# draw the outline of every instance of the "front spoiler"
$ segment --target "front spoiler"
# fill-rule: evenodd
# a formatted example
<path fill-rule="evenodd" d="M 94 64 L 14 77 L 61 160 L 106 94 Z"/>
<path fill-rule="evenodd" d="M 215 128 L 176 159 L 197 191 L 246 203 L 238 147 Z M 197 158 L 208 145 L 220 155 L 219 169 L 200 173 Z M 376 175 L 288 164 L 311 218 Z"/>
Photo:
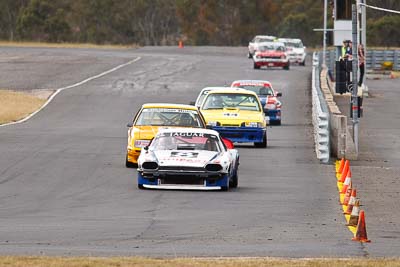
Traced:
<path fill-rule="evenodd" d="M 263 140 L 264 134 L 266 134 L 266 129 L 264 128 L 250 127 L 238 127 L 218 126 L 214 126 L 213 129 L 220 133 L 221 136 L 227 138 L 233 142 L 243 143 L 250 142 L 262 142 Z"/>
<path fill-rule="evenodd" d="M 204 191 L 213 190 L 220 190 L 222 189 L 221 186 L 213 186 L 193 185 L 179 185 L 169 184 L 155 185 L 143 184 L 144 189 L 145 188 L 152 189 L 157 189 L 176 190 L 206 190 Z"/>
<path fill-rule="evenodd" d="M 284 67 L 289 65 L 290 64 L 289 61 L 282 62 L 280 61 L 274 61 L 276 62 L 268 61 L 254 61 L 254 62 L 256 65 L 262 67 L 260 66 L 275 67 Z"/>

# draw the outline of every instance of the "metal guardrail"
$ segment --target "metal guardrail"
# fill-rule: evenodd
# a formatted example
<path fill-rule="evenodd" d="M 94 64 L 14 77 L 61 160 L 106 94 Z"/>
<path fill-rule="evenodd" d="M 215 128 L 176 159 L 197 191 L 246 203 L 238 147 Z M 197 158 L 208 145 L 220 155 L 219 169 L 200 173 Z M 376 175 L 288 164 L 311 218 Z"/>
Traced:
<path fill-rule="evenodd" d="M 393 62 L 393 70 L 400 71 L 400 50 L 368 50 L 366 54 L 366 69 L 376 69 L 380 70 L 382 62 Z M 335 50 L 328 50 L 326 54 L 326 63 L 330 71 L 335 71 L 335 62 L 338 58 Z"/>
<path fill-rule="evenodd" d="M 381 64 L 384 62 L 393 62 L 393 70 L 400 70 L 400 50 L 368 50 L 366 56 L 367 69 L 381 69 Z"/>
<path fill-rule="evenodd" d="M 320 59 L 318 53 L 314 52 L 313 56 L 312 79 L 312 122 L 314 127 L 314 131 L 315 149 L 317 157 L 322 163 L 329 163 L 330 157 L 330 138 L 329 115 L 327 105 L 321 91 L 320 84 Z"/>

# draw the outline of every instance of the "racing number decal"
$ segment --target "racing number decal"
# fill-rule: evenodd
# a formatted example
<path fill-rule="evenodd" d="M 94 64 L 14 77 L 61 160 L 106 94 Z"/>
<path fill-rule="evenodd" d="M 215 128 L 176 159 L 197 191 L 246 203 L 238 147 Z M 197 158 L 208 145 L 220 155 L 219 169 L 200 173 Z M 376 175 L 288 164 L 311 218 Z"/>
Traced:
<path fill-rule="evenodd" d="M 176 157 L 193 158 L 197 158 L 199 153 L 197 152 L 179 152 L 173 151 L 175 152 L 171 152 L 171 157 Z"/>

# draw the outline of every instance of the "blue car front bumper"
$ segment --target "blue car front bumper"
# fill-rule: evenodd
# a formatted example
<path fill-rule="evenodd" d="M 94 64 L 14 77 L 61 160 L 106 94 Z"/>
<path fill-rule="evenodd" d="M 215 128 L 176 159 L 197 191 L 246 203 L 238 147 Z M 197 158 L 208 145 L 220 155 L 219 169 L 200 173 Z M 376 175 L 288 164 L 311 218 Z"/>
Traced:
<path fill-rule="evenodd" d="M 266 133 L 266 129 L 264 128 L 248 127 L 230 127 L 218 126 L 214 126 L 213 129 L 219 132 L 221 136 L 231 140 L 233 142 L 243 143 L 248 142 L 252 142 L 259 143 L 263 142 L 264 138 L 264 136 Z"/>
<path fill-rule="evenodd" d="M 165 173 L 160 176 L 156 176 L 148 175 L 144 176 L 141 172 L 138 172 L 138 186 L 140 187 L 152 189 L 177 189 L 200 190 L 218 190 L 229 187 L 229 178 L 228 174 L 214 175 L 207 175 L 200 173 L 196 174 L 192 173 L 188 174 L 178 173 L 180 174 L 169 173 L 171 174 Z"/>
<path fill-rule="evenodd" d="M 269 117 L 270 124 L 272 122 L 280 122 L 281 120 L 281 110 L 264 110 L 265 114 Z"/>

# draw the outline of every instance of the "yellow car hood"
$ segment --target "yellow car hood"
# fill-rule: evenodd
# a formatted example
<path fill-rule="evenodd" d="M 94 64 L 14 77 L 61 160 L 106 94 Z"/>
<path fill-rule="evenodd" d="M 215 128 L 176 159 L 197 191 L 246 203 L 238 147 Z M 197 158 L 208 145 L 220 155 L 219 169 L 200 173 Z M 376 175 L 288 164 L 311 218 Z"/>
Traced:
<path fill-rule="evenodd" d="M 212 121 L 217 121 L 223 124 L 239 124 L 243 122 L 260 122 L 265 123 L 264 117 L 262 112 L 234 109 L 228 109 L 224 109 L 214 110 L 202 110 L 202 113 L 205 118 L 207 122 Z"/>
<path fill-rule="evenodd" d="M 132 133 L 134 133 L 135 139 L 149 140 L 153 138 L 157 133 L 160 127 L 161 126 L 134 126 L 132 129 Z"/>

